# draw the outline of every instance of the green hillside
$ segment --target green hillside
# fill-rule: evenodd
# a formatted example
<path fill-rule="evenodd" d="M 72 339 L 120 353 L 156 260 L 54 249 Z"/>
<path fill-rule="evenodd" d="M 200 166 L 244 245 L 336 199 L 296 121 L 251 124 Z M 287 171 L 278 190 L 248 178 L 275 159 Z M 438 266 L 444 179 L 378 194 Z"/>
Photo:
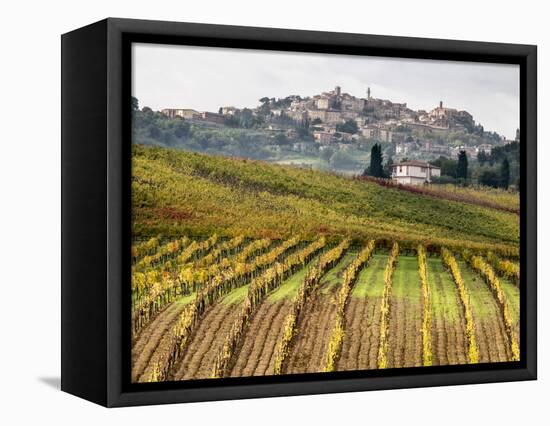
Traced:
<path fill-rule="evenodd" d="M 429 244 L 491 249 L 511 254 L 517 254 L 519 238 L 519 215 L 471 204 L 428 197 L 324 172 L 243 159 L 233 159 L 161 148 L 133 145 L 132 198 L 135 236 L 166 235 L 208 235 L 215 233 L 226 236 L 243 234 L 250 237 L 284 238 L 297 233 L 312 237 L 321 234 L 332 236 L 348 235 L 361 240 L 368 238 L 398 240 L 403 244 L 423 241 Z"/>

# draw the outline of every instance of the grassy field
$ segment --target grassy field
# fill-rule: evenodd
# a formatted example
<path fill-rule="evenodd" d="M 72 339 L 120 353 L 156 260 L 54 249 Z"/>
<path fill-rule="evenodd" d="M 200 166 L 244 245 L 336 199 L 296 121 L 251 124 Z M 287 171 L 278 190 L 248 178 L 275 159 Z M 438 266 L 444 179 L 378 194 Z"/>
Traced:
<path fill-rule="evenodd" d="M 340 262 L 325 275 L 321 282 L 321 288 L 320 290 L 322 294 L 327 294 L 334 290 L 335 286 L 339 285 L 342 279 L 342 274 L 344 270 L 357 255 L 359 253 L 355 250 L 349 250 L 344 256 Z"/>
<path fill-rule="evenodd" d="M 446 321 L 453 323 L 460 320 L 460 306 L 456 303 L 448 302 L 456 299 L 456 289 L 451 277 L 445 270 L 439 258 L 428 258 L 427 261 L 429 283 L 432 288 L 432 303 L 434 316 Z"/>
<path fill-rule="evenodd" d="M 228 304 L 237 304 L 243 301 L 246 297 L 248 290 L 248 286 L 243 286 L 236 289 L 231 292 L 225 297 L 222 299 L 221 303 Z"/>
<path fill-rule="evenodd" d="M 422 338 L 421 334 L 422 320 L 422 302 L 421 287 L 418 272 L 418 259 L 414 256 L 403 256 L 398 257 L 394 273 L 391 293 L 389 331 L 389 342 L 388 358 L 390 367 L 410 367 L 422 365 Z"/>
<path fill-rule="evenodd" d="M 374 254 L 370 262 L 370 266 L 361 271 L 358 277 L 352 292 L 352 297 L 361 298 L 368 298 L 379 297 L 382 295 L 383 287 L 383 276 L 384 270 L 388 257 L 386 254 Z"/>
<path fill-rule="evenodd" d="M 457 289 L 452 277 L 444 267 L 440 257 L 432 257 L 427 259 L 427 271 L 428 283 L 430 288 L 431 304 L 433 315 L 432 325 L 433 361 L 434 365 L 463 364 L 467 362 L 467 343 L 464 325 L 465 319 Z"/>
<path fill-rule="evenodd" d="M 318 261 L 319 257 L 317 256 L 308 264 L 303 268 L 298 271 L 289 277 L 281 286 L 268 296 L 268 300 L 272 302 L 278 302 L 284 299 L 290 300 L 294 298 L 298 290 L 304 279 L 309 268 L 313 267 Z"/>
<path fill-rule="evenodd" d="M 132 180 L 133 231 L 136 238 L 162 234 L 167 236 L 188 235 L 198 236 L 216 233 L 226 236 L 244 235 L 248 237 L 287 238 L 298 233 L 312 238 L 320 234 L 338 238 L 348 235 L 362 241 L 372 238 L 390 241 L 397 240 L 413 247 L 419 242 L 460 248 L 489 249 L 506 254 L 517 254 L 519 237 L 519 217 L 515 214 L 461 202 L 436 199 L 328 173 L 241 159 L 231 159 L 157 148 L 134 146 Z"/>
<path fill-rule="evenodd" d="M 513 283 L 509 280 L 501 277 L 500 280 L 506 299 L 510 301 L 509 306 L 512 317 L 512 321 L 516 324 L 519 320 L 519 314 L 520 310 L 519 301 L 519 290 L 518 286 Z"/>
<path fill-rule="evenodd" d="M 392 296 L 403 299 L 418 302 L 420 285 L 417 272 L 418 268 L 418 261 L 416 257 L 412 256 L 399 256 L 393 279 Z"/>

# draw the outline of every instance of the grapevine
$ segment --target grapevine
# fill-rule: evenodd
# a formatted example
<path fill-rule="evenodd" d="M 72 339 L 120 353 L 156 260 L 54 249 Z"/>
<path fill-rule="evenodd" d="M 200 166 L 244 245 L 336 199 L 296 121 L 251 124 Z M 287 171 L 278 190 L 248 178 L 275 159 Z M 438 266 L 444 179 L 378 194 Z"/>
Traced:
<path fill-rule="evenodd" d="M 354 284 L 360 271 L 368 262 L 375 248 L 375 243 L 372 239 L 346 269 L 344 272 L 342 285 L 338 294 L 335 324 L 333 328 L 329 342 L 326 358 L 325 371 L 327 372 L 334 371 L 341 352 L 344 336 L 345 312 L 346 306 Z"/>
<path fill-rule="evenodd" d="M 270 252 L 258 256 L 247 263 L 238 263 L 211 278 L 207 286 L 197 293 L 196 299 L 184 309 L 172 331 L 170 348 L 155 368 L 158 370 L 158 374 L 150 376 L 149 380 L 166 380 L 170 370 L 183 353 L 194 329 L 207 307 L 213 304 L 220 298 L 238 286 L 246 284 L 251 278 L 255 277 L 257 272 L 262 270 L 270 265 L 279 265 L 278 258 L 301 241 L 301 237 L 294 237 L 273 248 Z M 276 266 L 272 266 L 263 273 L 265 274 Z"/>
<path fill-rule="evenodd" d="M 316 253 L 325 246 L 326 242 L 323 236 L 321 238 L 307 246 L 299 252 L 291 255 L 282 263 L 277 263 L 272 267 L 266 270 L 263 275 L 256 278 L 251 284 L 246 298 L 242 306 L 240 314 L 235 321 L 216 359 L 212 372 L 212 377 L 215 378 L 225 376 L 231 359 L 255 311 L 267 293 L 268 293 L 280 285 L 286 276 L 292 273 L 298 266 L 302 266 Z"/>
<path fill-rule="evenodd" d="M 423 366 L 431 366 L 433 362 L 432 345 L 432 317 L 431 294 L 427 276 L 426 255 L 424 245 L 419 245 L 417 249 L 418 257 L 418 261 L 419 275 L 421 283 L 423 302 L 422 338 L 423 352 Z"/>
<path fill-rule="evenodd" d="M 502 288 L 501 284 L 492 267 L 484 261 L 482 257 L 469 255 L 466 251 L 464 254 L 465 259 L 469 262 L 470 266 L 482 276 L 490 288 L 499 305 L 503 318 L 512 356 L 513 361 L 519 361 L 519 346 L 514 331 L 513 324 L 507 300 Z"/>
<path fill-rule="evenodd" d="M 468 291 L 465 285 L 456 260 L 449 250 L 444 247 L 441 251 L 442 260 L 444 264 L 450 271 L 458 291 L 464 312 L 466 323 L 466 335 L 468 342 L 468 355 L 469 363 L 479 363 L 479 351 L 477 345 L 475 333 L 475 324 L 472 312 L 470 299 Z"/>
<path fill-rule="evenodd" d="M 342 256 L 349 246 L 350 242 L 347 238 L 337 246 L 320 257 L 318 264 L 308 271 L 296 295 L 293 300 L 291 309 L 285 320 L 283 328 L 283 333 L 281 338 L 277 345 L 274 363 L 274 374 L 281 374 L 284 362 L 289 353 L 293 338 L 295 334 L 299 316 L 312 292 L 318 285 L 322 277 Z"/>
<path fill-rule="evenodd" d="M 388 362 L 387 355 L 389 343 L 388 342 L 389 316 L 390 310 L 391 290 L 393 273 L 399 251 L 399 246 L 397 242 L 394 242 L 392 248 L 384 273 L 384 287 L 381 306 L 380 334 L 378 356 L 378 368 L 382 369 L 387 367 Z"/>

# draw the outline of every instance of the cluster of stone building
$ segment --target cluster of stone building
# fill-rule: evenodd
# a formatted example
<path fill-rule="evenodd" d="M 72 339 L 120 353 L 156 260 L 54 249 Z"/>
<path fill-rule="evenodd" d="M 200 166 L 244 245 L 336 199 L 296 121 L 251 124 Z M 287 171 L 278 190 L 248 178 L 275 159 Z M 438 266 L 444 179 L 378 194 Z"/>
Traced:
<path fill-rule="evenodd" d="M 276 116 L 285 115 L 297 122 L 309 121 L 310 123 L 321 122 L 313 127 L 313 134 L 316 141 L 323 145 L 338 142 L 346 142 L 355 138 L 373 139 L 384 142 L 404 143 L 407 137 L 406 133 L 394 130 L 400 126 L 405 126 L 411 129 L 417 128 L 430 130 L 436 133 L 468 126 L 472 127 L 476 125 L 471 114 L 465 111 L 444 107 L 442 102 L 435 108 L 428 112 L 423 110 L 415 111 L 407 107 L 407 103 L 398 103 L 383 99 L 378 99 L 371 96 L 371 89 L 367 87 L 366 98 L 359 98 L 342 92 L 341 87 L 337 86 L 333 90 L 307 98 L 294 100 L 287 109 L 276 109 L 271 112 Z M 354 135 L 336 131 L 336 125 L 352 119 L 358 124 L 359 132 Z M 428 147 L 429 152 L 446 151 L 441 147 Z"/>
<path fill-rule="evenodd" d="M 374 139 L 385 142 L 402 142 L 406 135 L 394 131 L 395 127 L 402 125 L 412 128 L 421 128 L 436 131 L 445 131 L 449 129 L 466 125 L 475 126 L 474 118 L 466 111 L 461 111 L 451 108 L 444 107 L 442 102 L 435 108 L 429 112 L 421 110 L 415 111 L 407 107 L 407 103 L 397 103 L 387 100 L 371 97 L 371 89 L 367 87 L 366 98 L 360 98 L 347 93 L 343 93 L 340 86 L 336 86 L 333 90 L 310 97 L 304 98 L 296 97 L 287 108 L 271 108 L 271 116 L 276 117 L 285 116 L 297 123 L 319 123 L 314 126 L 313 134 L 317 142 L 324 144 L 346 141 L 360 137 L 367 139 Z M 226 117 L 236 114 L 239 110 L 233 106 L 220 107 L 219 113 L 205 111 L 201 112 L 192 109 L 170 108 L 162 109 L 162 113 L 170 117 L 177 117 L 219 124 L 223 124 Z M 336 131 L 336 125 L 352 119 L 357 122 L 359 130 L 358 135 L 344 134 Z M 259 113 L 257 109 L 252 112 Z"/>
<path fill-rule="evenodd" d="M 311 97 L 303 98 L 298 96 L 286 98 L 290 103 L 286 102 L 285 107 L 271 107 L 268 112 L 274 120 L 267 128 L 273 131 L 286 131 L 275 123 L 278 118 L 284 117 L 297 124 L 308 124 L 315 140 L 321 148 L 333 144 L 342 145 L 359 139 L 374 140 L 394 144 L 396 156 L 405 156 L 414 152 L 431 156 L 454 156 L 462 149 L 470 156 L 475 156 L 482 151 L 490 154 L 492 147 L 487 143 L 475 147 L 467 146 L 453 147 L 436 143 L 432 140 L 419 140 L 410 137 L 410 129 L 421 129 L 428 130 L 435 135 L 442 135 L 451 130 L 458 130 L 465 127 L 474 128 L 476 124 L 471 114 L 466 111 L 445 107 L 442 102 L 430 111 L 420 110 L 416 111 L 408 108 L 406 103 L 398 103 L 383 99 L 378 99 L 371 96 L 371 88 L 367 88 L 365 98 L 356 97 L 342 91 L 340 85 L 331 90 Z M 219 113 L 205 111 L 201 112 L 191 109 L 178 109 L 168 108 L 161 111 L 164 115 L 220 125 L 224 125 L 227 118 L 238 113 L 239 109 L 232 106 L 220 107 Z M 356 121 L 358 131 L 353 134 L 338 130 L 337 125 L 350 120 Z M 293 129 L 286 129 L 288 139 L 293 139 Z M 262 113 L 260 107 L 252 110 L 253 115 Z"/>
<path fill-rule="evenodd" d="M 271 112 L 276 116 L 285 115 L 297 122 L 305 122 L 314 123 L 312 132 L 316 141 L 323 145 L 338 142 L 348 142 L 355 138 L 375 139 L 388 142 L 392 142 L 392 132 L 388 121 L 413 117 L 413 111 L 407 108 L 406 103 L 395 103 L 388 100 L 377 99 L 372 97 L 370 88 L 367 88 L 367 98 L 359 98 L 342 92 L 341 87 L 337 86 L 333 90 L 307 98 L 294 100 L 287 109 L 275 109 Z M 336 126 L 349 120 L 356 120 L 359 130 L 358 134 L 354 135 L 336 130 Z"/>
<path fill-rule="evenodd" d="M 166 108 L 161 110 L 161 113 L 171 118 L 175 118 L 178 117 L 189 120 L 196 120 L 219 124 L 224 124 L 226 116 L 223 114 L 205 111 L 203 112 L 199 112 L 193 109 L 171 108 Z"/>

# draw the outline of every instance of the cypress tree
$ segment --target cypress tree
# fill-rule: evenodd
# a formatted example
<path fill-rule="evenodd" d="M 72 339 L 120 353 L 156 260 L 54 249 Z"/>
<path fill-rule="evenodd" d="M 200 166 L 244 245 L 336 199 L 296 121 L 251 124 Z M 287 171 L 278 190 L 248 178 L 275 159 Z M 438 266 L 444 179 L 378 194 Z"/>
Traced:
<path fill-rule="evenodd" d="M 371 151 L 370 166 L 369 171 L 371 176 L 380 178 L 384 176 L 383 163 L 382 165 L 383 159 L 381 149 L 381 145 L 376 144 L 372 147 Z"/>
<path fill-rule="evenodd" d="M 500 187 L 504 189 L 508 189 L 510 177 L 510 166 L 507 157 L 505 157 L 502 162 L 501 164 L 500 173 Z"/>
<path fill-rule="evenodd" d="M 468 159 L 465 151 L 462 150 L 458 155 L 458 162 L 456 172 L 456 178 L 459 179 L 466 180 L 468 175 Z"/>

